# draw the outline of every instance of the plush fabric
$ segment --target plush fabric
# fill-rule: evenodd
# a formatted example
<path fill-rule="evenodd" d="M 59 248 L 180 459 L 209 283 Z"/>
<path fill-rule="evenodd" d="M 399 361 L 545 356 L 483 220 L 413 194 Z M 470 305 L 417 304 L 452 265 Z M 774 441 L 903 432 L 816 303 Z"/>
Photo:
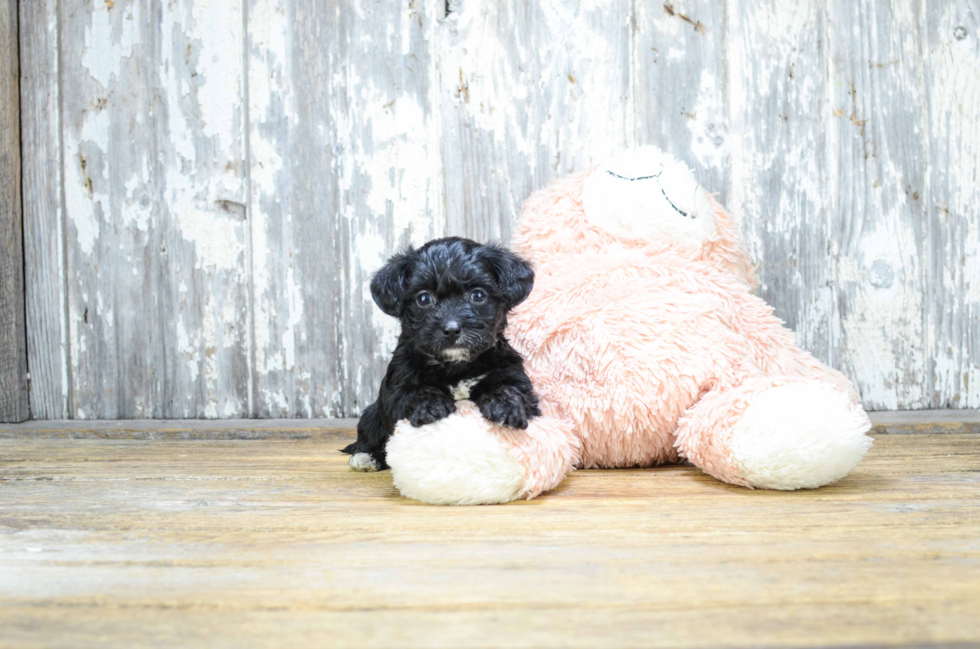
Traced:
<path fill-rule="evenodd" d="M 589 172 L 563 179 L 532 195 L 525 203 L 514 241 L 515 250 L 533 263 L 536 275 L 532 295 L 512 313 L 507 337 L 521 354 L 545 411 L 558 422 L 547 436 L 487 426 L 480 430 L 509 444 L 507 456 L 516 459 L 525 482 L 513 497 L 530 497 L 556 484 L 556 472 L 580 468 L 643 467 L 686 459 L 715 478 L 737 485 L 778 489 L 814 488 L 840 479 L 858 463 L 871 444 L 868 420 L 848 379 L 801 350 L 768 305 L 753 293 L 755 274 L 731 217 L 696 181 L 686 166 L 653 148 L 626 153 Z M 454 485 L 456 501 L 491 502 L 470 496 L 469 483 L 484 483 L 477 464 Z M 439 475 L 449 469 L 425 458 L 423 449 L 415 471 Z M 399 430 L 400 444 L 423 436 L 423 430 Z M 432 503 L 422 490 L 411 496 Z M 396 474 L 406 468 L 389 461 Z M 467 472 L 455 462 L 451 472 Z"/>
<path fill-rule="evenodd" d="M 456 402 L 457 412 L 433 424 L 415 428 L 406 421 L 399 422 L 386 448 L 394 484 L 403 495 L 432 504 L 453 505 L 494 504 L 521 498 L 531 498 L 556 486 L 574 467 L 577 457 L 578 442 L 566 422 L 546 414 L 531 420 L 526 431 L 507 428 L 484 419 L 476 405 L 470 400 Z"/>

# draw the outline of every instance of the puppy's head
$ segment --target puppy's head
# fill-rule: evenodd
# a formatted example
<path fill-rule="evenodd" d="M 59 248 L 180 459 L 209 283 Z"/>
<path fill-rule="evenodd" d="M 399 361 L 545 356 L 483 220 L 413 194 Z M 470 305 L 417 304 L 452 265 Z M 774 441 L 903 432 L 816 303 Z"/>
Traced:
<path fill-rule="evenodd" d="M 403 330 L 417 351 L 441 362 L 467 362 L 493 346 L 506 324 L 506 313 L 526 298 L 532 289 L 534 274 L 529 263 L 499 246 L 479 244 L 473 241 L 454 237 L 431 241 L 417 250 L 410 248 L 405 252 L 394 256 L 373 278 L 371 289 L 374 300 L 385 313 L 400 319 Z"/>

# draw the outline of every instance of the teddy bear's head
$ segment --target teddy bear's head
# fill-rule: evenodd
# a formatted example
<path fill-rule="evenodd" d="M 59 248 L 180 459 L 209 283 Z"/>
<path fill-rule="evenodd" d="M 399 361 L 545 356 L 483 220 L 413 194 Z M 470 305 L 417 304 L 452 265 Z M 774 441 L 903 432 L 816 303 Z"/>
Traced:
<path fill-rule="evenodd" d="M 623 240 L 635 240 L 643 244 L 657 241 L 699 247 L 716 234 L 715 213 L 708 194 L 698 183 L 690 169 L 683 163 L 653 147 L 647 147 L 624 151 L 592 171 L 584 182 L 582 194 L 583 216 L 588 223 Z"/>
<path fill-rule="evenodd" d="M 735 225 L 729 215 L 697 181 L 691 170 L 683 163 L 655 147 L 646 146 L 622 152 L 588 172 L 560 180 L 531 196 L 525 203 L 515 237 L 516 248 L 537 266 L 573 254 L 628 248 L 655 251 L 668 249 L 711 262 L 751 283 L 755 282 L 752 269 Z"/>

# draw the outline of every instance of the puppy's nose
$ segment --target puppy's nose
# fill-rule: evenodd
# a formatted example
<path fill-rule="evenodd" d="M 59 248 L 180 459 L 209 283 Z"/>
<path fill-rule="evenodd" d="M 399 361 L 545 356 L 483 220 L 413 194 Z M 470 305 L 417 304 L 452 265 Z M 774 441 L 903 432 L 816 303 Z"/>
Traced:
<path fill-rule="evenodd" d="M 446 336 L 455 339 L 459 335 L 461 331 L 461 327 L 459 323 L 455 320 L 449 320 L 444 323 L 443 331 Z"/>

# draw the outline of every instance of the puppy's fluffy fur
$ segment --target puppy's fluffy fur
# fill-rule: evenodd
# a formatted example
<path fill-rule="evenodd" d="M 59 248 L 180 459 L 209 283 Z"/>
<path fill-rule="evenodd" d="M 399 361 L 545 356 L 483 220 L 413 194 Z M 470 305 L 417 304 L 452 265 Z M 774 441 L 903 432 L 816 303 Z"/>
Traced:
<path fill-rule="evenodd" d="M 522 358 L 503 337 L 508 311 L 525 299 L 531 291 L 534 275 L 529 263 L 496 245 L 482 245 L 467 239 L 447 238 L 432 241 L 417 250 L 411 248 L 393 257 L 373 278 L 371 289 L 374 300 L 385 313 L 401 320 L 401 334 L 375 403 L 365 409 L 359 422 L 357 441 L 342 451 L 353 455 L 351 467 L 360 470 L 386 469 L 385 446 L 398 420 L 407 419 L 414 426 L 422 426 L 444 418 L 455 411 L 455 398 L 468 398 L 475 402 L 487 420 L 515 428 L 526 428 L 528 419 L 540 414 L 537 397 L 524 370 Z"/>

